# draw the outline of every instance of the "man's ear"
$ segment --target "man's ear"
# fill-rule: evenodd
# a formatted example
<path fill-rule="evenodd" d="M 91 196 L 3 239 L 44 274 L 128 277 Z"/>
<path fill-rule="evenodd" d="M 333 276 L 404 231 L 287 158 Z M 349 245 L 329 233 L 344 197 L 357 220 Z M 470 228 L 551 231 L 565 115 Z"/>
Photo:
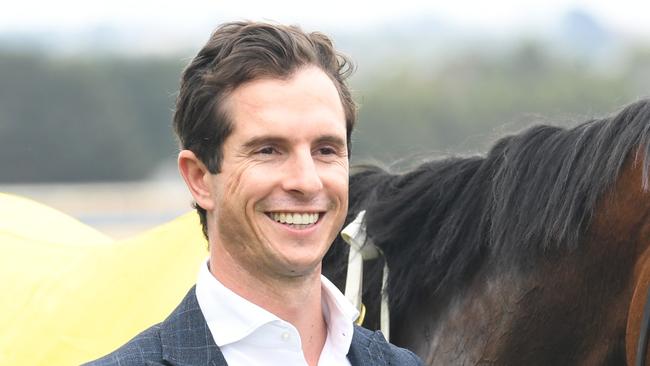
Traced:
<path fill-rule="evenodd" d="M 178 156 L 178 166 L 180 173 L 195 201 L 199 206 L 206 210 L 212 210 L 214 207 L 213 193 L 210 178 L 211 174 L 203 162 L 190 150 L 181 150 Z"/>

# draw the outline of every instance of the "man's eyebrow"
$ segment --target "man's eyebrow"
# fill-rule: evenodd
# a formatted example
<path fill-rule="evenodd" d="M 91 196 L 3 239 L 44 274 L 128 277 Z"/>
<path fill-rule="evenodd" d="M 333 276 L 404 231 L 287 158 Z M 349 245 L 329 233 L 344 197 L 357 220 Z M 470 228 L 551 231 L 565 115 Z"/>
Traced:
<path fill-rule="evenodd" d="M 287 139 L 283 137 L 277 136 L 260 136 L 256 137 L 252 137 L 243 144 L 243 149 L 252 149 L 260 146 L 269 144 L 272 145 L 281 145 L 287 143 Z M 330 144 L 339 147 L 346 147 L 346 140 L 336 135 L 324 135 L 316 139 L 316 144 Z"/>
<path fill-rule="evenodd" d="M 346 140 L 336 135 L 325 135 L 320 137 L 315 141 L 319 144 L 324 144 L 322 143 L 330 144 L 334 145 L 338 147 L 344 147 L 348 144 L 346 144 Z"/>
<path fill-rule="evenodd" d="M 277 145 L 281 144 L 286 143 L 287 139 L 277 136 L 260 136 L 258 137 L 253 137 L 245 142 L 243 145 L 244 149 L 250 149 L 269 144 L 273 145 Z"/>

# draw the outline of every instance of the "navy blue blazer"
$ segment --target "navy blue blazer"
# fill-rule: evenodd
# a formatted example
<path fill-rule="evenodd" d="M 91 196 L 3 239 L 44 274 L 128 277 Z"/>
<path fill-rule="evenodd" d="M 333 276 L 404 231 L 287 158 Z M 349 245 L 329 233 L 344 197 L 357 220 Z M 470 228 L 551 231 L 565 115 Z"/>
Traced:
<path fill-rule="evenodd" d="M 144 365 L 159 366 L 166 365 L 189 366 L 228 366 L 219 348 L 215 343 L 197 301 L 194 286 L 188 293 L 180 304 L 166 320 L 147 329 L 115 351 L 99 359 L 86 364 L 90 366 L 129 366 Z M 355 325 L 351 346 L 347 356 L 353 366 L 401 366 L 422 365 L 422 361 L 410 351 L 393 345 L 386 341 L 381 332 L 374 332 Z"/>

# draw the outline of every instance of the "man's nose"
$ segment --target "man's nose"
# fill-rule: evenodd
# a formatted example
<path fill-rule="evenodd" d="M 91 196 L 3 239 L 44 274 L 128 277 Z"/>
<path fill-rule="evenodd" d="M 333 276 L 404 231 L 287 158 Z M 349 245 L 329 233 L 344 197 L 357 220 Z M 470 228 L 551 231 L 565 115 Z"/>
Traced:
<path fill-rule="evenodd" d="M 286 191 L 298 193 L 305 196 L 311 196 L 321 191 L 323 187 L 322 181 L 318 171 L 317 163 L 310 152 L 302 152 L 296 154 L 290 159 L 287 162 L 283 168 L 285 170 L 284 173 L 283 187 Z"/>

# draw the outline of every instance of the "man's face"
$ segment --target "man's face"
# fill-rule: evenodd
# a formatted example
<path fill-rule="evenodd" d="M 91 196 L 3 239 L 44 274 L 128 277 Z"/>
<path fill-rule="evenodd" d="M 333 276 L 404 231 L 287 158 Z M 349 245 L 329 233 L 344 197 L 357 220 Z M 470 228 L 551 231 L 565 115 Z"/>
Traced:
<path fill-rule="evenodd" d="M 306 67 L 298 70 L 289 80 L 269 79 L 254 80 L 239 87 L 226 99 L 225 109 L 233 122 L 233 131 L 223 144 L 223 160 L 220 174 L 211 176 L 210 189 L 213 193 L 215 208 L 207 218 L 215 221 L 216 232 L 210 237 L 213 255 L 225 252 L 243 269 L 257 276 L 301 276 L 319 270 L 322 259 L 344 222 L 348 203 L 348 164 L 345 115 L 337 90 L 326 74 L 316 67 Z"/>

